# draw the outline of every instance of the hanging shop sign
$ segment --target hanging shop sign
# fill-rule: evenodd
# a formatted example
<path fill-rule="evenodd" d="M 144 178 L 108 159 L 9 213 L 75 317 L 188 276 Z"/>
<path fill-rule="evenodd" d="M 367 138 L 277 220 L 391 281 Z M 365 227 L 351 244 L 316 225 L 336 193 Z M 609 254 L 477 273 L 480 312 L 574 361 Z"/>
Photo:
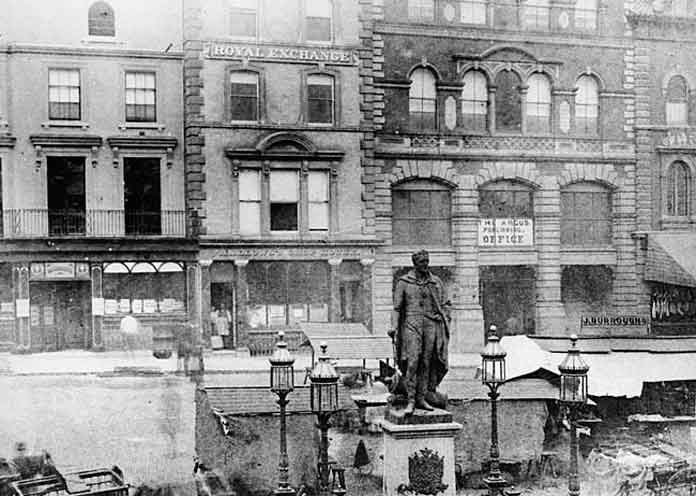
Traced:
<path fill-rule="evenodd" d="M 71 279 L 90 280 L 89 268 L 89 264 L 85 263 L 65 262 L 48 262 L 44 263 L 31 263 L 30 280 L 62 280 Z"/>
<path fill-rule="evenodd" d="M 526 218 L 488 218 L 479 220 L 479 247 L 514 246 L 533 246 L 533 220 Z"/>
<path fill-rule="evenodd" d="M 633 315 L 583 315 L 580 320 L 581 326 L 584 327 L 595 327 L 618 326 L 624 327 L 627 326 L 638 326 L 645 327 L 647 324 L 647 318 L 643 316 Z"/>
<path fill-rule="evenodd" d="M 211 43 L 207 52 L 208 58 L 224 59 L 251 60 L 259 60 L 300 63 L 323 63 L 331 65 L 356 65 L 358 60 L 356 50 L 314 47 L 309 48 L 296 46 L 226 43 Z"/>

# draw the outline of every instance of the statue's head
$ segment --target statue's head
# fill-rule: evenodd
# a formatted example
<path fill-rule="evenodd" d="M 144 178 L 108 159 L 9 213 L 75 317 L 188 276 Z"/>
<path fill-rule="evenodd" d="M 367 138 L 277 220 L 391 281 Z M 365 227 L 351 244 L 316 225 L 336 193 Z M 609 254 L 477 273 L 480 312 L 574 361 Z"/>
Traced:
<path fill-rule="evenodd" d="M 425 250 L 421 250 L 416 252 L 412 255 L 412 262 L 414 267 L 418 272 L 423 273 L 427 272 L 429 264 L 429 253 Z"/>

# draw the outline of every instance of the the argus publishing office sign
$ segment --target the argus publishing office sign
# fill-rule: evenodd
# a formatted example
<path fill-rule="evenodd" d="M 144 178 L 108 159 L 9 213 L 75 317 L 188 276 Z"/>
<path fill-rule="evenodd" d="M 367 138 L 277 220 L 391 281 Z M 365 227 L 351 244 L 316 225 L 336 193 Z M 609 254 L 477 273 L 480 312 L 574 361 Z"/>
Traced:
<path fill-rule="evenodd" d="M 485 219 L 480 219 L 479 228 L 479 246 L 483 247 L 508 246 L 533 246 L 533 220 L 526 218 L 487 218 Z"/>
<path fill-rule="evenodd" d="M 356 65 L 358 60 L 357 52 L 355 50 L 334 48 L 259 44 L 249 43 L 220 43 L 210 43 L 207 53 L 208 58 L 243 60 L 241 59 L 297 63 L 324 63 L 330 65 Z"/>

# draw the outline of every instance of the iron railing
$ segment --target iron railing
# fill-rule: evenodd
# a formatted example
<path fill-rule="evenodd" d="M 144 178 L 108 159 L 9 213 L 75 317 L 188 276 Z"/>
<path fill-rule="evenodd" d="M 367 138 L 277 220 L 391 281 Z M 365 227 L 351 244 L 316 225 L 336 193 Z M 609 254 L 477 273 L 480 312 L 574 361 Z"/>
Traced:
<path fill-rule="evenodd" d="M 3 224 L 4 238 L 60 237 L 66 236 L 95 237 L 160 236 L 175 237 L 184 237 L 186 233 L 186 219 L 184 210 L 136 211 L 112 209 L 88 210 L 11 209 L 5 209 L 3 213 Z"/>

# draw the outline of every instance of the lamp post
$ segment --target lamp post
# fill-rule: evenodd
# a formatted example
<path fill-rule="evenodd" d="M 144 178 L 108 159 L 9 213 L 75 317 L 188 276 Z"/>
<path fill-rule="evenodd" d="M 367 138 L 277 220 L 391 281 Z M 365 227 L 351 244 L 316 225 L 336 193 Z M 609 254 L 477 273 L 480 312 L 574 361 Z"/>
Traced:
<path fill-rule="evenodd" d="M 338 410 L 338 383 L 339 377 L 331 363 L 326 351 L 327 345 L 323 341 L 320 345 L 322 353 L 310 375 L 310 404 L 312 412 L 317 416 L 319 428 L 321 432 L 320 453 L 320 459 L 318 463 L 319 492 L 325 494 L 329 492 L 329 476 L 330 468 L 328 460 L 328 432 L 330 416 Z"/>
<path fill-rule="evenodd" d="M 506 353 L 500 345 L 496 325 L 490 325 L 486 346 L 481 353 L 482 361 L 482 381 L 489 389 L 488 395 L 491 402 L 491 433 L 490 466 L 489 474 L 484 480 L 488 488 L 488 496 L 497 496 L 507 484 L 500 471 L 497 424 L 497 408 L 498 388 L 505 380 L 505 361 Z"/>
<path fill-rule="evenodd" d="M 294 359 L 288 351 L 287 344 L 284 340 L 284 334 L 281 330 L 278 334 L 279 341 L 276 344 L 275 350 L 269 361 L 271 366 L 270 375 L 270 387 L 271 391 L 278 395 L 278 402 L 280 409 L 280 446 L 279 475 L 278 487 L 274 491 L 274 495 L 281 496 L 295 496 L 295 491 L 289 484 L 289 479 L 288 475 L 289 467 L 287 449 L 286 416 L 287 395 L 294 389 Z"/>
<path fill-rule="evenodd" d="M 558 367 L 561 374 L 560 395 L 559 401 L 568 408 L 570 428 L 570 467 L 568 483 L 568 496 L 580 496 L 580 487 L 578 477 L 578 453 L 576 423 L 578 409 L 587 402 L 588 391 L 587 374 L 590 368 L 583 360 L 577 347 L 577 334 L 570 335 L 571 345 L 566 356 L 563 361 Z"/>

